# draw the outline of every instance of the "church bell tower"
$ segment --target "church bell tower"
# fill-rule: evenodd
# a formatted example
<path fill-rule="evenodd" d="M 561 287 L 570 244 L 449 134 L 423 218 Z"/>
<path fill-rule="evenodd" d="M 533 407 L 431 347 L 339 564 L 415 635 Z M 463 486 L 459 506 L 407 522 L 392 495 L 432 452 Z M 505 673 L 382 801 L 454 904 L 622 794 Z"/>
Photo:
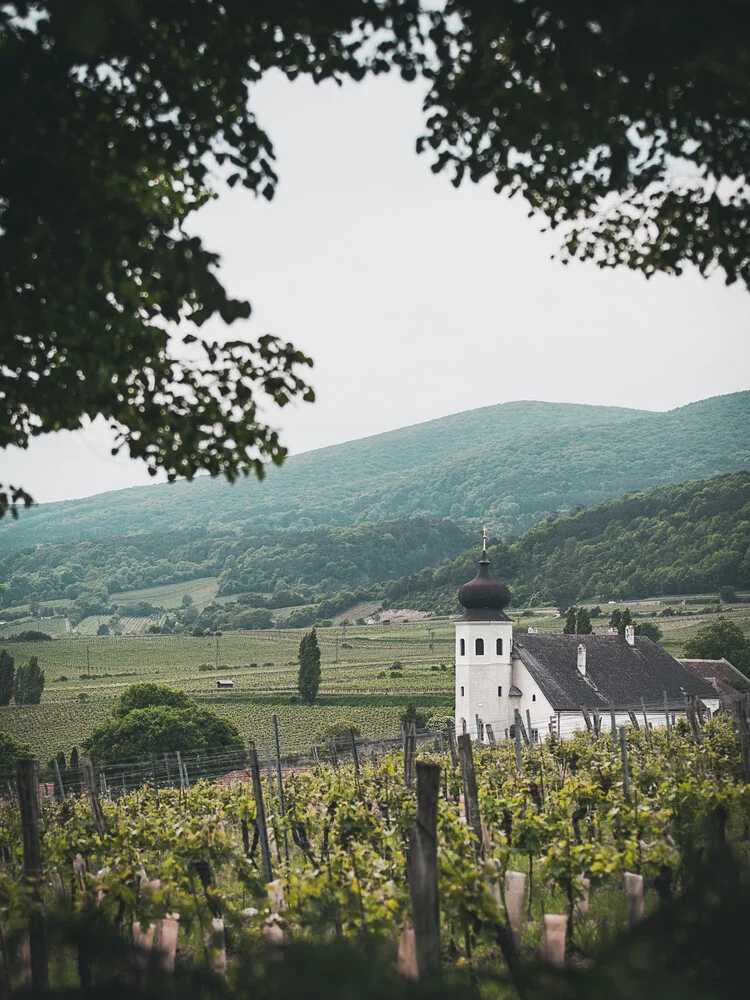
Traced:
<path fill-rule="evenodd" d="M 507 587 L 490 575 L 486 547 L 486 529 L 483 540 L 483 551 L 476 577 L 462 586 L 458 593 L 458 599 L 464 610 L 463 616 L 457 620 L 455 628 L 455 657 L 456 667 L 455 718 L 456 734 L 469 733 L 474 741 L 477 737 L 477 715 L 485 725 L 490 724 L 497 738 L 512 722 L 509 696 L 512 680 L 512 659 L 513 625 L 503 610 L 510 601 L 510 593 Z"/>

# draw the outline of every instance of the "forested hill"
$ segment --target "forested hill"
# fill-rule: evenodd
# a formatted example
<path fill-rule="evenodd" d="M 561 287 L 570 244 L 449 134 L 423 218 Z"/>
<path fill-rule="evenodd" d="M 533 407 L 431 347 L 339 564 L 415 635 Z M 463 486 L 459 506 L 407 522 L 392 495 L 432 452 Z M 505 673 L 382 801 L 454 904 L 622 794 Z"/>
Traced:
<path fill-rule="evenodd" d="M 291 457 L 281 469 L 272 469 L 264 483 L 248 480 L 233 485 L 209 479 L 131 489 L 75 501 L 42 505 L 0 525 L 0 550 L 40 543 L 185 529 L 224 533 L 238 530 L 343 525 L 420 516 L 485 521 L 497 535 L 520 533 L 551 512 L 577 505 L 589 506 L 634 489 L 750 468 L 750 392 L 715 397 L 664 413 L 604 407 L 536 402 L 515 402 L 471 411 L 368 438 Z"/>
<path fill-rule="evenodd" d="M 176 532 L 52 544 L 7 552 L 0 560 L 0 585 L 4 609 L 27 603 L 65 600 L 72 616 L 104 613 L 112 602 L 111 595 L 155 586 L 185 583 L 199 578 L 218 577 L 219 595 L 243 592 L 271 592 L 287 586 L 303 593 L 305 599 L 345 589 L 352 590 L 412 573 L 465 551 L 475 537 L 451 520 L 412 519 L 354 526 L 256 531 L 222 536 L 187 530 Z"/>
<path fill-rule="evenodd" d="M 488 548 L 492 574 L 510 586 L 514 604 L 554 602 L 564 606 L 577 600 L 636 599 L 654 595 L 717 591 L 720 586 L 750 587 L 750 471 L 634 493 L 575 513 L 542 521 L 517 540 L 493 542 Z M 387 597 L 398 604 L 408 598 L 410 607 L 457 611 L 456 589 L 475 575 L 480 548 L 476 547 L 462 556 L 393 583 Z"/>

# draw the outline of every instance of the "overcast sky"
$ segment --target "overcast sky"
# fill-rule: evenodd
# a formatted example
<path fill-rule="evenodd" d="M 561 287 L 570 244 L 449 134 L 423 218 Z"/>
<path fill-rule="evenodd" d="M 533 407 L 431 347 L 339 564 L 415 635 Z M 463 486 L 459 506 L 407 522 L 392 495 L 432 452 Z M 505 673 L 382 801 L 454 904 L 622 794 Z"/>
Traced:
<path fill-rule="evenodd" d="M 291 84 L 277 76 L 265 80 L 252 97 L 254 108 L 275 144 L 281 184 L 271 204 L 229 189 L 196 216 L 194 227 L 223 258 L 222 275 L 231 292 L 251 299 L 255 312 L 242 331 L 251 338 L 268 331 L 290 340 L 316 360 L 312 380 L 318 401 L 272 414 L 294 453 L 489 404 L 524 398 L 662 409 L 749 387 L 750 295 L 738 286 L 727 288 L 719 275 L 706 282 L 696 273 L 650 280 L 623 270 L 601 271 L 589 263 L 564 266 L 550 259 L 558 244 L 555 234 L 540 234 L 542 222 L 527 218 L 525 202 L 496 197 L 490 183 L 454 190 L 446 176 L 431 174 L 428 155 L 417 156 L 413 147 L 421 125 L 420 90 L 393 77 L 338 87 L 330 83 L 316 88 L 304 79 Z M 27 452 L 4 452 L 0 481 L 23 485 L 40 501 L 70 498 L 150 482 L 142 463 L 111 457 L 109 431 L 96 427 L 37 439 Z"/>

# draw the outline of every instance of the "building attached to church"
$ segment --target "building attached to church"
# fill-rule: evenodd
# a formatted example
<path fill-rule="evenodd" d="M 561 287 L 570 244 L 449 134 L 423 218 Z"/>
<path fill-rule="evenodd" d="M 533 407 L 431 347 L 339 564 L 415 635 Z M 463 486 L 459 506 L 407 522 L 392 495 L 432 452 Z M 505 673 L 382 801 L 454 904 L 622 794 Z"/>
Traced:
<path fill-rule="evenodd" d="M 465 612 L 455 625 L 456 688 L 455 693 L 456 732 L 488 740 L 488 725 L 495 739 L 514 738 L 518 712 L 525 728 L 531 728 L 530 739 L 539 740 L 552 731 L 563 737 L 586 727 L 585 715 L 599 716 L 607 727 L 614 710 L 617 726 L 630 723 L 634 712 L 642 725 L 645 716 L 651 726 L 665 726 L 668 713 L 672 721 L 685 713 L 685 695 L 695 696 L 709 713 L 719 710 L 720 700 L 714 687 L 647 637 L 636 636 L 631 625 L 624 635 L 545 635 L 526 633 L 514 634 L 513 624 L 505 612 L 511 596 L 507 587 L 490 575 L 486 550 L 480 560 L 477 576 L 459 589 L 458 598 Z"/>

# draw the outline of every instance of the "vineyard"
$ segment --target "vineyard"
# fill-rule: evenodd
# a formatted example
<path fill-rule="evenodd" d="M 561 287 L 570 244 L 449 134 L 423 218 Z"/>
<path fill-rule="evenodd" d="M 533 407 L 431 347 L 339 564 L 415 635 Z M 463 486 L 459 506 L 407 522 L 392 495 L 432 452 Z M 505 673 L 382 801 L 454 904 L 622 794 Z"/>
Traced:
<path fill-rule="evenodd" d="M 746 716 L 742 747 L 731 719 L 721 715 L 695 732 L 681 722 L 669 732 L 622 729 L 617 739 L 585 733 L 520 749 L 507 742 L 486 749 L 446 733 L 377 756 L 360 750 L 302 770 L 280 757 L 261 768 L 251 745 L 250 767 L 221 782 L 194 781 L 173 765 L 168 788 L 163 773 L 130 792 L 87 771 L 65 779 L 64 794 L 42 796 L 37 868 L 30 873 L 29 786 L 2 781 L 13 792 L 0 802 L 0 916 L 7 968 L 16 985 L 27 975 L 58 987 L 104 981 L 107 964 L 87 949 L 79 931 L 53 956 L 39 927 L 100 923 L 122 947 L 127 940 L 150 949 L 163 969 L 211 969 L 228 978 L 249 952 L 283 962 L 286 948 L 345 941 L 380 947 L 384 975 L 423 977 L 467 969 L 480 992 L 485 974 L 495 977 L 487 996 L 536 996 L 539 951 L 550 966 L 566 965 L 578 975 L 595 977 L 616 945 L 650 927 L 637 941 L 653 941 L 654 976 L 676 945 L 658 941 L 659 929 L 694 901 L 695 888 L 708 864 L 713 878 L 711 921 L 721 925 L 724 865 L 747 864 L 750 791 L 744 770 L 750 763 Z M 721 995 L 721 970 L 699 966 L 692 976 L 714 975 L 712 995 Z M 33 940 L 30 953 L 22 946 L 27 927 Z M 19 802 L 27 820 L 23 838 Z"/>
<path fill-rule="evenodd" d="M 303 633 L 298 630 L 267 630 L 196 637 L 185 635 L 62 636 L 53 642 L 1 642 L 18 664 L 36 655 L 47 679 L 41 705 L 0 707 L 0 728 L 28 742 L 43 761 L 61 749 L 68 753 L 74 744 L 80 746 L 125 687 L 137 681 L 153 680 L 177 687 L 236 724 L 242 733 L 259 733 L 264 742 L 268 737 L 271 712 L 278 712 L 287 744 L 312 742 L 333 723 L 343 721 L 357 727 L 364 734 L 376 736 L 397 731 L 399 715 L 410 701 L 432 714 L 452 713 L 454 700 L 454 628 L 452 620 L 433 620 L 406 624 L 322 628 L 317 631 L 322 655 L 320 693 L 313 709 L 296 704 L 299 642 Z M 699 614 L 658 620 L 665 631 L 661 644 L 675 655 L 680 655 L 685 641 L 713 616 Z M 561 632 L 564 620 L 548 615 L 518 616 L 517 627 L 522 631 L 530 621 L 541 633 Z M 750 605 L 740 605 L 724 613 L 750 633 Z M 232 678 L 235 687 L 221 692 L 216 689 L 217 678 Z"/>

